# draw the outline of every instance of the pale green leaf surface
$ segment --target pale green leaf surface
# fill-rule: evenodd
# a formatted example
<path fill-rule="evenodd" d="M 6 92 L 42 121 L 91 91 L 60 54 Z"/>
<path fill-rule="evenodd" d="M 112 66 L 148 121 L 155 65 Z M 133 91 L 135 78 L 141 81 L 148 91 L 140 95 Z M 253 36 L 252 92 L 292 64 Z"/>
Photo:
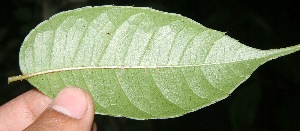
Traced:
<path fill-rule="evenodd" d="M 300 45 L 286 48 L 271 50 L 260 50 L 246 46 L 218 31 L 207 28 L 196 22 L 180 15 L 161 12 L 148 8 L 109 6 L 87 7 L 57 14 L 33 29 L 25 39 L 20 51 L 20 68 L 24 75 L 11 78 L 10 81 L 21 79 L 27 79 L 30 83 L 49 96 L 54 97 L 63 88 L 67 86 L 74 86 L 83 88 L 91 93 L 95 103 L 96 113 L 115 116 L 122 116 L 135 119 L 148 119 L 176 117 L 202 108 L 225 98 L 239 85 L 247 79 L 257 67 L 268 61 L 300 50 Z"/>

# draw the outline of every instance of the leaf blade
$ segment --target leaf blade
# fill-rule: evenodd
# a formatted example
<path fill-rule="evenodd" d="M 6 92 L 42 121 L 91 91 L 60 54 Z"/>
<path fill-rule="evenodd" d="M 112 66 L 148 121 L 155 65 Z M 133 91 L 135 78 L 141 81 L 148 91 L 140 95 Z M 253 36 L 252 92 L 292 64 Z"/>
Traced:
<path fill-rule="evenodd" d="M 256 68 L 270 60 L 300 50 L 300 45 L 276 50 L 259 50 L 244 45 L 220 32 L 205 27 L 189 19 L 179 15 L 160 12 L 149 8 L 106 6 L 100 7 L 88 7 L 61 13 L 42 23 L 29 33 L 21 47 L 20 56 L 20 67 L 24 75 L 13 79 L 27 79 L 32 84 L 43 92 L 53 97 L 65 86 L 77 86 L 91 92 L 94 99 L 97 113 L 118 116 L 123 116 L 136 119 L 147 119 L 176 117 L 202 108 L 225 98 L 239 85 L 249 77 Z"/>

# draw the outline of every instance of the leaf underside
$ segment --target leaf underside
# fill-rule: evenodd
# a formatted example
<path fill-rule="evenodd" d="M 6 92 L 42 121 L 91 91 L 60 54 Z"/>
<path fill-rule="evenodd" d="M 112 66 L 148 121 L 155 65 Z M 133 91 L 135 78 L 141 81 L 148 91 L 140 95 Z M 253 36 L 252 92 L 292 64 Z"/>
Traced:
<path fill-rule="evenodd" d="M 286 48 L 269 50 L 259 50 L 244 45 L 221 32 L 207 28 L 188 18 L 179 15 L 162 12 L 148 8 L 111 6 L 103 6 L 99 7 L 86 7 L 60 13 L 43 22 L 30 32 L 24 41 L 20 51 L 20 68 L 24 75 L 10 78 L 10 81 L 25 79 L 44 93 L 54 98 L 63 87 L 72 86 L 80 87 L 90 92 L 94 100 L 96 113 L 115 116 L 121 116 L 136 119 L 145 119 L 168 118 L 176 117 L 199 109 L 226 98 L 234 89 L 248 78 L 256 68 L 268 61 L 300 50 L 300 45 Z"/>

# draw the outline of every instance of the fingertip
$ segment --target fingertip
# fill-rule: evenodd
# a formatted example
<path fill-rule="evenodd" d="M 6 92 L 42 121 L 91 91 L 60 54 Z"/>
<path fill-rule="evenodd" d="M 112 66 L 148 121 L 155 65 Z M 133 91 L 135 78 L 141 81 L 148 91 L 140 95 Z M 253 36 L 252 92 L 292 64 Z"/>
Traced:
<path fill-rule="evenodd" d="M 60 130 L 64 131 L 71 130 L 80 130 L 84 131 L 87 130 L 91 130 L 93 126 L 94 108 L 92 97 L 85 91 L 83 89 L 72 87 L 67 87 L 60 91 L 57 96 L 50 105 L 32 124 L 28 126 L 25 130 Z"/>
<path fill-rule="evenodd" d="M 82 89 L 78 88 L 71 87 L 67 87 L 60 91 L 59 93 L 50 106 L 50 108 L 51 108 L 70 117 L 78 119 L 82 118 L 86 112 L 88 107 L 87 96 L 87 95 Z"/>

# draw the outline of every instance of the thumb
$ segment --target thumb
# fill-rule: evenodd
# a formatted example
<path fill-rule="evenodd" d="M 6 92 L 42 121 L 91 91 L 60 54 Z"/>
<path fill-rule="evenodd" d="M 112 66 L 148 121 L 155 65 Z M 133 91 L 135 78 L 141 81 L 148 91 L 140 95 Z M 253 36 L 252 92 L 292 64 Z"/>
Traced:
<path fill-rule="evenodd" d="M 83 90 L 82 89 L 69 87 L 70 88 L 64 88 L 57 96 L 53 101 L 49 107 L 30 125 L 24 130 L 61 130 L 59 131 L 74 130 L 87 131 L 91 130 L 93 123 L 94 111 L 94 107 L 92 99 L 90 95 Z"/>

